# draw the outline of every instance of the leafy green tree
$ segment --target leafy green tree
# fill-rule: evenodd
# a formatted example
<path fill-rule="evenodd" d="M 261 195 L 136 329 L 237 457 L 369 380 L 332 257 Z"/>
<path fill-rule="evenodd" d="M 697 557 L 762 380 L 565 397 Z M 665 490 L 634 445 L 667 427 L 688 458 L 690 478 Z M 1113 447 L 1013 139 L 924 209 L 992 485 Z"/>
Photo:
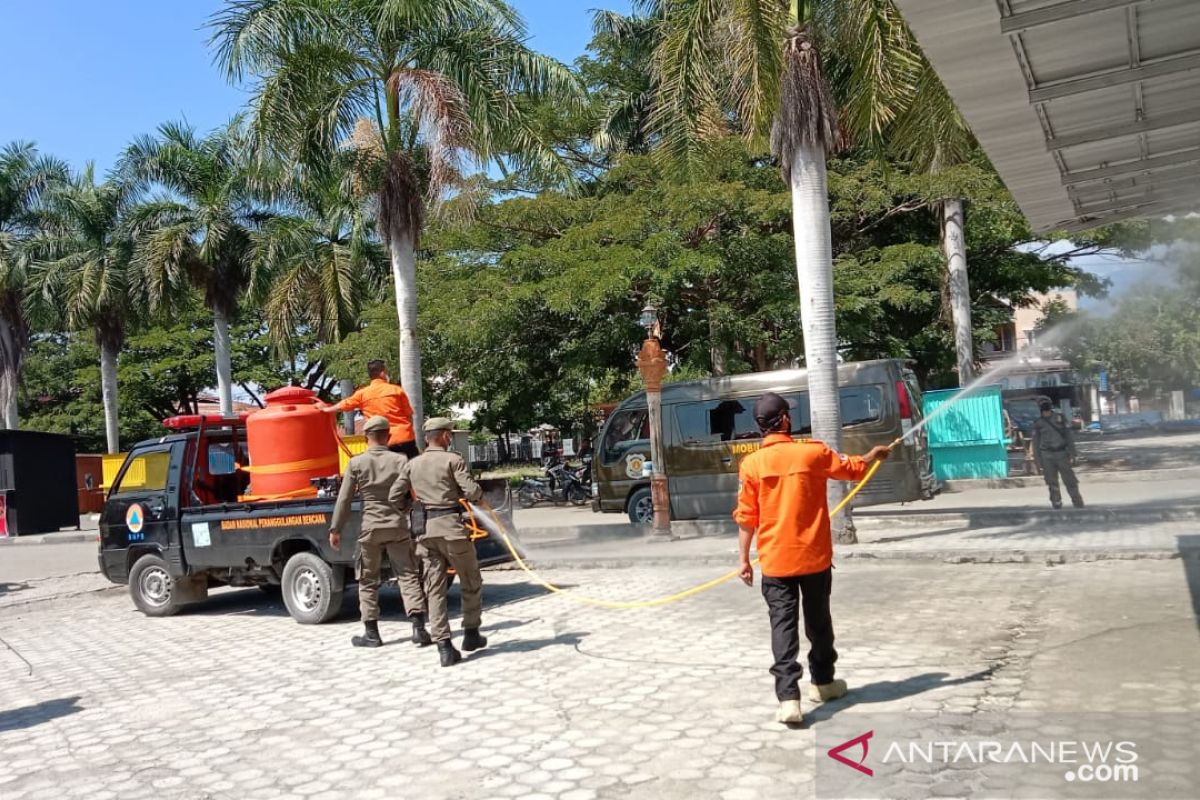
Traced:
<path fill-rule="evenodd" d="M 137 138 L 123 153 L 118 168 L 123 180 L 139 188 L 159 187 L 162 193 L 140 205 L 132 222 L 139 232 L 135 257 L 143 288 L 154 311 L 171 308 L 176 301 L 189 302 L 192 290 L 200 290 L 213 318 L 218 393 L 222 413 L 232 414 L 232 386 L 230 325 L 236 320 L 240 299 L 249 282 L 253 257 L 252 232 L 268 214 L 258 194 L 278 181 L 263 168 L 263 162 L 253 158 L 242 124 L 237 120 L 201 138 L 187 123 L 165 123 L 156 135 Z"/>
<path fill-rule="evenodd" d="M 1135 288 L 1116 300 L 1110 314 L 1064 313 L 1053 308 L 1039 327 L 1046 333 L 1041 338 L 1050 340 L 1077 369 L 1090 374 L 1101 368 L 1108 369 L 1113 386 L 1124 395 L 1145 395 L 1200 386 L 1200 246 L 1192 239 L 1179 242 L 1166 253 L 1165 259 L 1173 277 L 1169 285 L 1145 284 Z"/>
<path fill-rule="evenodd" d="M 43 196 L 50 187 L 66 179 L 69 171 L 64 162 L 48 156 L 40 156 L 32 142 L 11 142 L 0 150 L 0 413 L 5 428 L 14 429 L 18 427 L 18 391 L 24 354 L 29 342 L 30 324 L 25 301 L 27 269 L 29 263 L 28 240 L 38 229 Z"/>
<path fill-rule="evenodd" d="M 31 275 L 36 300 L 46 309 L 46 318 L 59 317 L 69 330 L 89 330 L 98 346 L 107 453 L 120 452 L 118 400 L 118 359 L 125 338 L 136 281 L 132 273 L 133 240 L 125 219 L 134 196 L 130 188 L 119 183 L 97 184 L 91 164 L 81 174 L 50 191 L 39 231 L 31 242 L 36 260 Z"/>
<path fill-rule="evenodd" d="M 578 85 L 567 68 L 530 50 L 524 43 L 527 34 L 518 14 L 503 0 L 370 0 L 338 4 L 327 0 L 244 0 L 230 3 L 210 21 L 218 60 L 231 80 L 257 79 L 252 102 L 256 133 L 274 149 L 301 163 L 321 164 L 356 132 L 352 144 L 359 154 L 364 187 L 377 196 L 380 231 L 390 251 L 400 334 L 400 377 L 412 400 L 418 427 L 424 412 L 421 354 L 417 332 L 416 255 L 428 206 L 438 209 L 456 190 L 466 187 L 462 163 L 469 157 L 481 162 L 503 155 L 503 165 L 538 172 L 563 172 L 562 161 L 534 124 L 527 101 L 550 96 L 575 104 L 581 99 Z"/>

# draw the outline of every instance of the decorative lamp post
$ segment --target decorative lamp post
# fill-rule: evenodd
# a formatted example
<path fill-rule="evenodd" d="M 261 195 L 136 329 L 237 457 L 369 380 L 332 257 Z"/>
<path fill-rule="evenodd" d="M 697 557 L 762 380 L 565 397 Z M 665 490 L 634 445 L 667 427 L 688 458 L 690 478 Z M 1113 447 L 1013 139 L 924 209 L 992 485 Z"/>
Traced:
<path fill-rule="evenodd" d="M 640 322 L 648 334 L 637 357 L 637 364 L 645 385 L 649 417 L 651 461 L 651 489 L 653 508 L 652 536 L 672 537 L 667 476 L 665 472 L 661 441 L 662 435 L 661 393 L 662 381 L 667 371 L 666 357 L 660 343 L 661 329 L 657 308 L 648 304 L 640 314 Z"/>

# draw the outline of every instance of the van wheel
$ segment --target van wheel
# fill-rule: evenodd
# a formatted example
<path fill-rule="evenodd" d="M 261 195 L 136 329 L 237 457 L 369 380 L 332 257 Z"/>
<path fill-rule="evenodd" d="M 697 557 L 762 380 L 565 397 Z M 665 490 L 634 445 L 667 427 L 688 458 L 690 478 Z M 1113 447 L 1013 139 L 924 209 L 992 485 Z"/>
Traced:
<path fill-rule="evenodd" d="M 300 624 L 321 624 L 334 619 L 341 611 L 343 596 L 342 590 L 334 588 L 333 571 L 331 566 L 317 555 L 309 552 L 300 552 L 292 556 L 285 565 L 281 581 L 282 597 L 290 615 Z"/>
<path fill-rule="evenodd" d="M 653 521 L 653 501 L 650 487 L 641 487 L 630 495 L 627 505 L 628 516 L 632 524 L 639 525 L 650 525 Z"/>
<path fill-rule="evenodd" d="M 129 574 L 129 588 L 132 600 L 137 608 L 149 617 L 164 617 L 176 614 L 181 608 L 175 589 L 175 582 L 169 573 L 166 562 L 159 555 L 147 554 L 138 559 Z"/>

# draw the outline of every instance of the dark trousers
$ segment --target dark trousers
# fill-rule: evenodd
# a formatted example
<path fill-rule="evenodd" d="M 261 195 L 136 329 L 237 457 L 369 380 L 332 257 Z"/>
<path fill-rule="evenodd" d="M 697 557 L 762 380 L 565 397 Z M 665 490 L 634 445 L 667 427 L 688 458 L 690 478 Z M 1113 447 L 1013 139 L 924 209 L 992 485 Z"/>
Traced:
<path fill-rule="evenodd" d="M 397 444 L 390 445 L 388 449 L 393 452 L 399 453 L 404 455 L 410 459 L 416 458 L 419 453 L 415 440 L 411 440 Z"/>
<path fill-rule="evenodd" d="M 1069 454 L 1064 451 L 1053 451 L 1043 450 L 1040 454 L 1040 462 L 1043 472 L 1044 479 L 1048 487 L 1051 501 L 1054 507 L 1061 507 L 1062 499 L 1059 484 L 1060 477 L 1075 507 L 1083 507 L 1083 501 L 1079 488 L 1078 480 L 1073 470 Z"/>
<path fill-rule="evenodd" d="M 837 653 L 834 647 L 834 634 L 830 610 L 832 570 L 827 568 L 824 572 L 781 578 L 762 576 L 762 593 L 767 603 L 772 630 L 772 648 L 775 662 L 770 671 L 774 677 L 777 698 L 781 701 L 800 698 L 799 682 L 804 670 L 796 659 L 799 651 L 799 621 L 802 611 L 805 635 L 811 645 L 807 656 L 812 682 L 821 685 L 833 682 Z"/>

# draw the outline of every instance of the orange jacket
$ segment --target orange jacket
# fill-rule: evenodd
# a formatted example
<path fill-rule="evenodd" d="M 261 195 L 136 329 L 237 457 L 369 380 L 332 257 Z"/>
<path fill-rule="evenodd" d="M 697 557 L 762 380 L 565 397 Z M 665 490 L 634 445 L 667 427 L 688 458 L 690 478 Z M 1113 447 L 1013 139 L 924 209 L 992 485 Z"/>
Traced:
<path fill-rule="evenodd" d="M 368 385 L 360 388 L 348 398 L 341 402 L 338 407 L 344 411 L 360 410 L 365 417 L 380 415 L 386 417 L 390 423 L 389 446 L 415 440 L 415 435 L 412 423 L 413 409 L 404 389 L 377 377 Z"/>
<path fill-rule="evenodd" d="M 755 531 L 762 574 L 773 577 L 787 577 L 822 572 L 832 564 L 832 542 L 827 497 L 827 480 L 859 480 L 866 473 L 867 465 L 863 458 L 840 455 L 821 442 L 812 440 L 793 441 L 788 434 L 772 434 L 765 437 L 759 450 L 745 457 L 740 466 L 740 486 L 737 507 L 733 516 L 739 527 Z"/>

